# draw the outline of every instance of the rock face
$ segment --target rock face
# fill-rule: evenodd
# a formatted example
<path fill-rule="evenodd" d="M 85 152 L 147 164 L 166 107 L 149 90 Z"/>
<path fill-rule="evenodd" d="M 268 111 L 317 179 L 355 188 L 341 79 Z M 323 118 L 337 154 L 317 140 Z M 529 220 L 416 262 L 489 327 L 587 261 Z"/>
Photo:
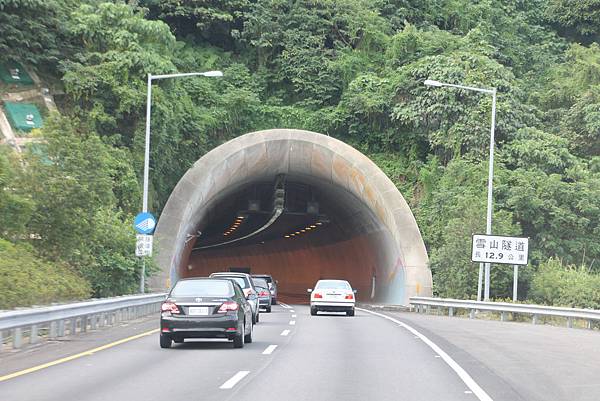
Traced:
<path fill-rule="evenodd" d="M 195 163 L 182 178 L 171 195 L 159 220 L 156 232 L 157 261 L 161 268 L 160 272 L 150 280 L 152 289 L 163 291 L 180 277 L 201 276 L 233 266 L 250 266 L 255 273 L 268 272 L 279 278 L 281 293 L 289 295 L 305 295 L 316 279 L 324 277 L 347 278 L 359 291 L 359 299 L 406 305 L 411 295 L 431 296 L 432 282 L 427 253 L 418 227 L 409 206 L 389 178 L 369 159 L 357 150 L 338 140 L 314 132 L 285 129 L 274 129 L 246 134 L 217 147 Z M 242 187 L 254 182 L 271 180 L 280 173 L 292 179 L 314 187 L 335 203 L 335 209 L 343 217 L 345 238 L 332 243 L 314 239 L 292 243 L 283 239 L 270 242 L 260 249 L 250 246 L 191 252 L 195 241 L 188 239 L 206 224 L 208 213 Z"/>

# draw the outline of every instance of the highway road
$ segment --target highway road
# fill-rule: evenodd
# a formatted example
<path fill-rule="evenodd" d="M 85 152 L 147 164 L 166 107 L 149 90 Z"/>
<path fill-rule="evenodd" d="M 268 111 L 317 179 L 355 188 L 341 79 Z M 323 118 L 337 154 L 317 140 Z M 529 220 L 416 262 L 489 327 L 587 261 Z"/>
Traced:
<path fill-rule="evenodd" d="M 220 400 L 329 400 L 359 401 L 392 400 L 439 401 L 596 400 L 600 399 L 600 379 L 594 378 L 593 371 L 598 372 L 600 335 L 596 332 L 495 322 L 472 321 L 467 319 L 392 313 L 380 315 L 360 310 L 354 318 L 336 314 L 311 316 L 307 306 L 280 305 L 273 308 L 273 314 L 261 314 L 261 322 L 255 327 L 254 342 L 241 349 L 233 349 L 231 344 L 217 341 L 197 341 L 178 344 L 168 351 L 158 347 L 157 318 L 80 336 L 73 340 L 0 357 L 0 401 L 79 400 L 83 401 Z M 582 369 L 593 372 L 579 376 L 579 382 L 568 377 L 563 381 L 573 387 L 564 387 L 545 372 L 570 368 L 578 363 L 578 358 L 586 358 Z M 545 359 L 543 349 L 536 350 L 534 338 L 539 338 L 543 347 L 562 337 L 564 343 Z M 541 363 L 558 363 L 568 355 L 576 360 L 562 367 L 536 366 Z M 578 341 L 579 351 L 567 352 L 566 345 L 570 334 Z M 503 341 L 514 345 L 515 356 L 505 355 L 512 350 L 500 345 Z M 525 341 L 531 355 L 523 354 L 518 339 Z"/>

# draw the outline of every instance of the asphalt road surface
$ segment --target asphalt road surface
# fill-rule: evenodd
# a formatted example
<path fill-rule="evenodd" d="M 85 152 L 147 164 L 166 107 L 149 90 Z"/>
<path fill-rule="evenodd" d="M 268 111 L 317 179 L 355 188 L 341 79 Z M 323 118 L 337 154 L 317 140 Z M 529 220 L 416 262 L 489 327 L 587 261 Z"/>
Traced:
<path fill-rule="evenodd" d="M 261 313 L 261 322 L 255 326 L 254 342 L 241 349 L 233 349 L 232 344 L 218 340 L 189 342 L 174 345 L 173 349 L 160 349 L 158 343 L 158 318 L 80 336 L 72 340 L 0 357 L 0 401 L 6 401 L 70 401 L 164 401 L 263 400 L 358 401 L 396 400 L 435 401 L 600 400 L 600 378 L 596 379 L 592 373 L 579 374 L 579 382 L 568 377 L 563 381 L 575 386 L 562 387 L 547 371 L 566 372 L 579 363 L 575 361 L 562 367 L 537 366 L 542 363 L 558 363 L 572 353 L 567 350 L 568 339 L 573 338 L 585 345 L 581 355 L 575 354 L 575 358 L 586 358 L 581 371 L 600 372 L 600 334 L 596 332 L 495 322 L 471 321 L 467 319 L 387 313 L 383 316 L 360 310 L 355 317 L 331 314 L 311 316 L 307 306 L 288 306 L 284 304 L 273 307 L 273 313 Z M 540 338 L 542 347 L 548 347 L 550 341 L 563 338 L 564 346 L 536 350 L 535 337 Z M 523 353 L 518 344 L 511 348 L 505 345 L 525 340 L 531 355 Z"/>

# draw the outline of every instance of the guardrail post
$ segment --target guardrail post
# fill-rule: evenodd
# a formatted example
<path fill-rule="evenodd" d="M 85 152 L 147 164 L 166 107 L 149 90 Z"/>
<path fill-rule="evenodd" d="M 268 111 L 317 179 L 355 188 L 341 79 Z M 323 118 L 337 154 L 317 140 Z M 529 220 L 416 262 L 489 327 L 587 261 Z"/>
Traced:
<path fill-rule="evenodd" d="M 49 323 L 49 338 L 56 338 L 57 336 L 57 322 L 55 321 L 53 321 Z"/>
<path fill-rule="evenodd" d="M 30 331 L 30 344 L 34 344 L 39 342 L 38 330 L 38 326 L 34 324 L 34 325 L 31 326 Z"/>
<path fill-rule="evenodd" d="M 22 345 L 22 329 L 20 328 L 16 328 L 12 330 L 12 342 L 13 348 L 20 348 Z"/>
<path fill-rule="evenodd" d="M 572 328 L 573 326 L 573 319 L 572 317 L 568 317 L 567 320 L 567 326 L 568 328 Z"/>
<path fill-rule="evenodd" d="M 449 307 L 448 309 L 448 313 L 449 317 L 453 317 L 454 315 L 454 309 L 453 307 Z"/>
<path fill-rule="evenodd" d="M 4 331 L 0 330 L 0 352 L 2 351 L 4 343 L 3 332 Z"/>
<path fill-rule="evenodd" d="M 591 319 L 590 319 L 588 320 L 587 321 L 587 328 L 589 329 L 593 329 L 593 323 Z M 1 338 L 1 332 L 0 334 L 0 340 Z M 1 340 L 0 342 L 0 348 L 1 346 Z"/>
<path fill-rule="evenodd" d="M 532 319 L 532 324 L 534 324 L 534 325 L 538 323 L 538 316 L 537 314 L 533 314 Z"/>
<path fill-rule="evenodd" d="M 475 309 L 470 309 L 469 317 L 470 319 L 474 319 L 475 317 Z"/>
<path fill-rule="evenodd" d="M 80 332 L 83 333 L 87 332 L 87 326 L 88 318 L 89 316 L 87 315 L 85 315 L 81 317 Z"/>
<path fill-rule="evenodd" d="M 66 320 L 62 319 L 58 321 L 58 337 L 64 337 L 65 335 L 65 321 Z"/>
<path fill-rule="evenodd" d="M 503 322 L 507 320 L 507 313 L 503 311 L 501 313 L 501 321 Z"/>

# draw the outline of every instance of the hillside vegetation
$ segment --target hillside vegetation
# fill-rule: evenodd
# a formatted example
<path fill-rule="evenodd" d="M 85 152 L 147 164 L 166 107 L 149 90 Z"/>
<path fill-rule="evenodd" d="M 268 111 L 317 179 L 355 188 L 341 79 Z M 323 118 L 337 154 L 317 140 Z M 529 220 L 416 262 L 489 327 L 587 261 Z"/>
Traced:
<path fill-rule="evenodd" d="M 162 81 L 155 86 L 151 159 L 151 209 L 159 213 L 180 176 L 202 155 L 222 142 L 250 131 L 269 128 L 301 128 L 328 134 L 351 144 L 372 158 L 398 186 L 413 210 L 429 251 L 437 296 L 474 297 L 478 267 L 469 260 L 471 233 L 484 232 L 491 96 L 423 85 L 425 79 L 498 89 L 494 233 L 530 237 L 531 265 L 521 270 L 521 295 L 534 302 L 598 307 L 600 260 L 600 79 L 600 1 L 534 0 L 231 0 L 150 0 L 105 2 L 65 0 L 0 0 L 0 61 L 14 59 L 32 67 L 64 94 L 57 98 L 61 114 L 49 116 L 41 133 L 46 139 L 49 162 L 29 153 L 22 164 L 5 149 L 0 152 L 0 237 L 40 258 L 45 266 L 72 281 L 56 297 L 105 296 L 135 291 L 139 264 L 133 256 L 132 216 L 139 210 L 144 138 L 146 75 L 219 69 L 226 75 L 221 79 L 196 78 Z M 506 298 L 512 294 L 512 267 L 492 266 L 492 297 Z M 26 286 L 16 269 L 5 271 L 14 252 L 3 251 L 0 279 Z M 13 300 L 0 291 L 0 308 L 29 302 L 27 298 Z M 551 282 L 553 291 L 543 290 Z"/>

